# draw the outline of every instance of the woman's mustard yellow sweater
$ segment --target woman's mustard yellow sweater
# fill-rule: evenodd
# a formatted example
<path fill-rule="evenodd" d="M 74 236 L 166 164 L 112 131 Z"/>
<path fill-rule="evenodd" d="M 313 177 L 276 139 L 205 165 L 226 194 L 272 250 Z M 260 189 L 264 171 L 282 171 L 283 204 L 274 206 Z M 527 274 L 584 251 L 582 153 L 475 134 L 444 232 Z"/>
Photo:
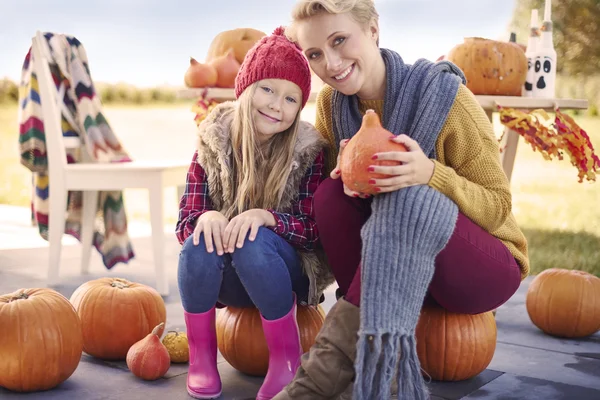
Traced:
<path fill-rule="evenodd" d="M 529 273 L 529 261 L 527 253 L 527 241 L 517 224 L 512 212 L 512 197 L 508 180 L 501 166 L 499 154 L 499 146 L 494 134 L 491 123 L 474 96 L 465 86 L 461 85 L 449 114 L 436 142 L 436 155 L 434 173 L 428 184 L 442 193 L 455 202 L 464 215 L 505 244 L 520 266 L 523 280 Z M 317 106 L 316 127 L 328 142 L 326 166 L 328 174 L 335 167 L 338 147 L 334 138 L 331 111 L 333 89 L 326 85 L 317 96 Z M 384 100 L 360 100 L 359 107 L 362 114 L 368 109 L 374 109 L 381 118 L 383 114 Z"/>

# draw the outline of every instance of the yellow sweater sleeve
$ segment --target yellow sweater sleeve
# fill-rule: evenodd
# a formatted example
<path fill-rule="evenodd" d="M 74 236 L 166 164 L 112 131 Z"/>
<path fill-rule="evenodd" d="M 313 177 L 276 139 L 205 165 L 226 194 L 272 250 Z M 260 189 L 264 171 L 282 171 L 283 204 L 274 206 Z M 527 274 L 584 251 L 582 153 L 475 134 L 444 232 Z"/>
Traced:
<path fill-rule="evenodd" d="M 449 114 L 436 143 L 437 158 L 434 162 L 435 166 L 429 185 L 443 193 L 455 202 L 462 213 L 488 232 L 493 232 L 504 224 L 512 210 L 512 198 L 508 180 L 501 166 L 498 143 L 495 137 L 491 123 L 474 96 L 465 86 L 461 85 Z"/>
<path fill-rule="evenodd" d="M 339 144 L 335 144 L 335 138 L 333 133 L 331 107 L 331 102 L 333 93 L 333 89 L 329 85 L 324 85 L 317 97 L 316 102 L 316 112 L 315 127 L 323 136 L 327 143 L 325 151 L 325 175 L 329 176 L 330 172 L 334 169 L 337 163 L 337 157 L 338 153 L 337 149 Z"/>

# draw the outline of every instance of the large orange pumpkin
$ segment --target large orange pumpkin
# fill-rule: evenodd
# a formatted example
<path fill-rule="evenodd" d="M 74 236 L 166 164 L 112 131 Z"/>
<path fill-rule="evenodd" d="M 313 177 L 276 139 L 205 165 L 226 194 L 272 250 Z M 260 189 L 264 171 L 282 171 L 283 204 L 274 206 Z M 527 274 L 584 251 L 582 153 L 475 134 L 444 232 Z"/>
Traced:
<path fill-rule="evenodd" d="M 344 184 L 350 189 L 354 191 L 366 194 L 376 194 L 375 186 L 369 183 L 370 179 L 390 178 L 388 176 L 368 171 L 368 167 L 372 165 L 389 166 L 395 166 L 399 164 L 398 162 L 385 160 L 372 160 L 374 154 L 379 152 L 402 151 L 408 151 L 404 145 L 390 141 L 390 137 L 394 135 L 389 131 L 382 127 L 379 117 L 373 110 L 367 110 L 363 118 L 361 127 L 357 133 L 352 137 L 343 150 L 340 160 L 341 178 Z"/>
<path fill-rule="evenodd" d="M 523 50 L 515 43 L 497 41 L 474 37 L 464 38 L 464 43 L 458 45 L 451 49 L 446 58 L 458 66 L 465 74 L 467 81 L 467 86 L 475 95 L 495 95 L 520 96 L 522 87 L 525 82 L 527 73 L 527 59 Z"/>
<path fill-rule="evenodd" d="M 236 28 L 238 29 L 229 30 L 221 32 L 215 36 L 209 48 L 205 62 L 209 63 L 215 59 L 227 54 L 230 48 L 234 50 L 236 60 L 241 64 L 242 63 L 247 52 L 253 47 L 256 42 L 266 35 L 264 32 L 250 28 Z"/>
<path fill-rule="evenodd" d="M 124 360 L 130 347 L 135 343 L 144 338 L 156 325 L 166 321 L 166 308 L 163 300 L 156 290 L 148 286 L 119 278 L 101 278 L 84 283 L 74 291 L 70 299 L 81 319 L 85 352 L 100 359 L 113 360 Z M 157 334 L 162 335 L 163 328 Z"/>
<path fill-rule="evenodd" d="M 241 372 L 254 376 L 265 376 L 268 369 L 269 352 L 264 336 L 260 314 L 257 308 L 242 308 L 228 307 L 219 311 L 216 321 L 217 338 L 219 351 L 232 367 Z M 320 304 L 317 308 L 302 306 L 297 306 L 297 321 L 299 328 L 302 347 L 305 353 L 312 346 L 325 318 L 325 314 Z"/>
<path fill-rule="evenodd" d="M 494 315 L 490 312 L 473 315 L 452 313 L 438 306 L 424 305 L 422 309 L 416 330 L 417 352 L 423 371 L 435 380 L 446 381 L 458 381 L 468 379 L 477 375 L 487 368 L 493 357 L 496 348 L 497 330 Z"/>
<path fill-rule="evenodd" d="M 51 289 L 20 289 L 13 293 L 0 296 L 0 386 L 13 391 L 24 392 L 47 390 L 55 387 L 69 378 L 76 369 L 81 359 L 83 344 L 80 320 L 70 302 L 61 294 Z"/>
<path fill-rule="evenodd" d="M 530 318 L 534 325 L 548 334 L 561 337 L 574 338 L 589 336 L 600 330 L 600 278 L 584 271 L 561 269 L 548 269 L 537 275 L 530 284 L 526 298 L 526 307 Z"/>

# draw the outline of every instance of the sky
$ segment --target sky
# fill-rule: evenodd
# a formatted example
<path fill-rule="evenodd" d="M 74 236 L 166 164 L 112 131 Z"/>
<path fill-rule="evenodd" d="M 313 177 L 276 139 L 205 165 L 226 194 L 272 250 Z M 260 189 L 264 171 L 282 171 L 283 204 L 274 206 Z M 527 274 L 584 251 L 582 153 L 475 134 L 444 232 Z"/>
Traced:
<path fill-rule="evenodd" d="M 202 62 L 214 36 L 222 31 L 242 27 L 251 27 L 269 34 L 278 26 L 288 24 L 295 0 L 9 0 L 0 0 L 0 78 L 7 77 L 15 81 L 19 80 L 22 63 L 36 30 L 70 34 L 76 37 L 84 44 L 94 81 L 111 83 L 124 82 L 143 87 L 168 85 L 181 86 L 191 55 Z M 435 59 L 463 41 L 464 37 L 476 36 L 499 40 L 508 40 L 507 28 L 514 10 L 515 0 L 374 0 L 380 16 L 380 46 L 390 48 L 400 53 L 406 63 L 412 63 L 419 58 Z"/>

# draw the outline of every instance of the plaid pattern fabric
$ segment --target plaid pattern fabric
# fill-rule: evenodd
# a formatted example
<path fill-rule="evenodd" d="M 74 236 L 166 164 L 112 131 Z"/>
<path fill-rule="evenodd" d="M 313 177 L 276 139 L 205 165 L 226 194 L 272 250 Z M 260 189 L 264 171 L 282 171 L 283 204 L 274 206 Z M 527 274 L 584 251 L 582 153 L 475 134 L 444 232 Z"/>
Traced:
<path fill-rule="evenodd" d="M 270 228 L 296 248 L 306 250 L 312 250 L 318 238 L 318 231 L 314 219 L 313 196 L 318 186 L 323 179 L 324 159 L 324 154 L 322 150 L 305 174 L 300 186 L 297 200 L 292 203 L 292 208 L 288 214 L 269 209 L 276 221 L 276 226 Z M 206 173 L 197 161 L 197 150 L 194 154 L 187 176 L 185 192 L 180 202 L 178 221 L 176 227 L 176 236 L 181 244 L 194 232 L 196 220 L 204 213 L 214 209 L 210 197 Z"/>

